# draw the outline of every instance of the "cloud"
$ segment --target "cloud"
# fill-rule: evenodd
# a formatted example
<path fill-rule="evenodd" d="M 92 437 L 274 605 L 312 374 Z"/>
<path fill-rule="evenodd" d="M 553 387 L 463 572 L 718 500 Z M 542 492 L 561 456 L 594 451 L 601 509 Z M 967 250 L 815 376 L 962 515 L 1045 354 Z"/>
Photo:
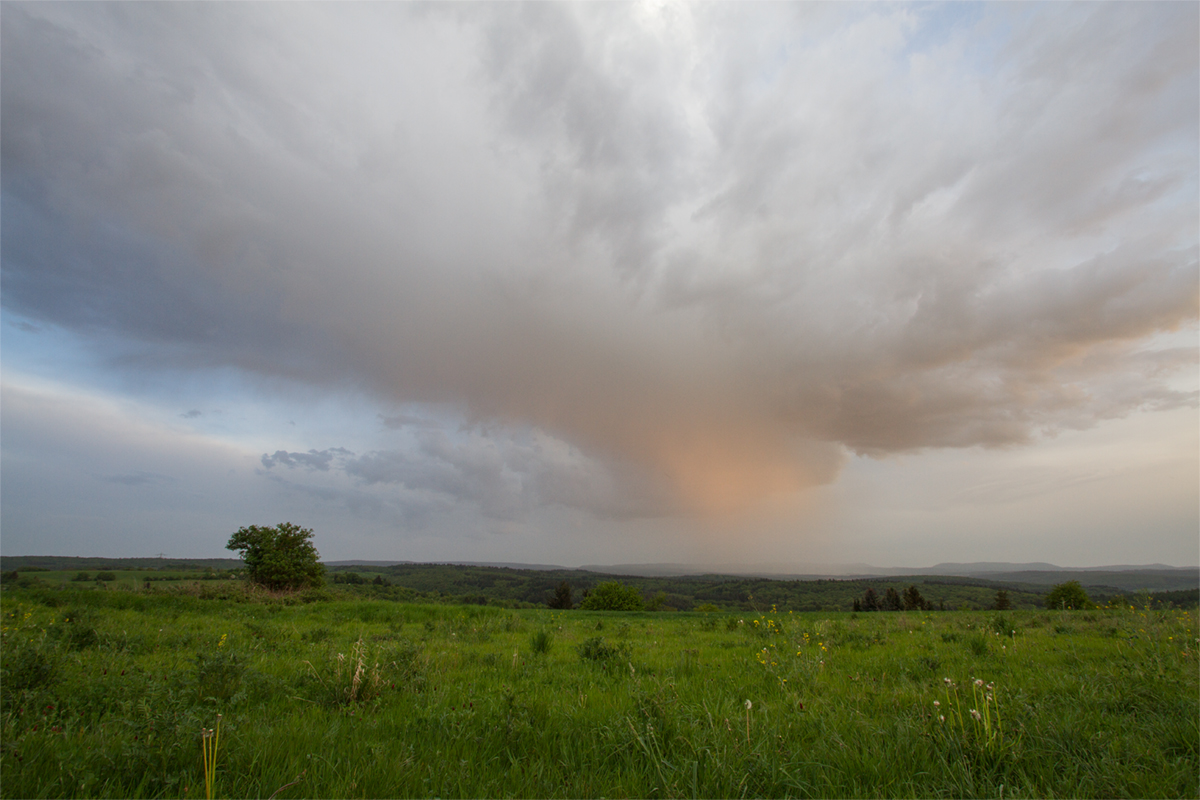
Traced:
<path fill-rule="evenodd" d="M 481 433 L 455 438 L 405 412 L 383 414 L 384 428 L 416 432 L 417 450 L 274 452 L 261 464 L 328 472 L 337 457 L 355 481 L 472 502 L 493 518 L 517 518 L 538 504 L 566 504 L 616 516 L 722 512 L 835 479 L 849 452 L 879 456 L 927 448 L 1017 445 L 1141 409 L 1196 406 L 1196 395 L 1169 382 L 1198 358 L 1193 345 L 1147 354 L 1145 344 L 1164 333 L 1195 330 L 1197 315 L 1197 8 L 1193 5 L 987 7 L 978 15 L 942 16 L 939 8 L 896 6 L 219 6 L 4 5 L 2 83 L 4 308 L 80 332 L 123 369 L 149 373 L 231 367 L 251 375 L 373 394 L 382 405 L 456 408 Z"/>
<path fill-rule="evenodd" d="M 278 464 L 289 468 L 303 467 L 309 470 L 328 471 L 333 460 L 338 457 L 353 456 L 352 452 L 343 448 L 338 447 L 319 451 L 313 449 L 306 453 L 278 450 L 273 454 L 269 455 L 264 453 L 261 458 L 261 463 L 268 470 Z"/>

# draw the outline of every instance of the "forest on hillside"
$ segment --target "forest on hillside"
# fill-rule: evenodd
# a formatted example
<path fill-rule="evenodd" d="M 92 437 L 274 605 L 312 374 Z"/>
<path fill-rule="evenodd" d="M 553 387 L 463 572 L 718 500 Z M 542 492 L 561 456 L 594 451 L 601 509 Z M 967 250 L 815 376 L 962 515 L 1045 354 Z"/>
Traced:
<path fill-rule="evenodd" d="M 851 611 L 871 593 L 882 601 L 891 594 L 919 597 L 923 608 L 931 610 L 982 610 L 995 608 L 1000 591 L 1011 609 L 1039 609 L 1050 586 L 1044 583 L 949 576 L 910 576 L 870 578 L 780 579 L 712 574 L 681 576 L 628 576 L 573 569 L 543 570 L 493 566 L 405 563 L 390 565 L 339 565 L 328 570 L 327 577 L 331 589 L 344 594 L 405 602 L 457 603 L 515 608 L 545 607 L 565 583 L 575 606 L 598 584 L 616 581 L 640 591 L 648 610 L 678 610 L 763 611 L 774 607 L 782 611 Z M 0 557 L 0 570 L 7 585 L 19 580 L 52 583 L 78 578 L 76 571 L 107 569 L 138 573 L 137 584 L 234 578 L 240 574 L 241 562 L 236 559 L 125 559 L 44 557 Z M 1083 583 L 1091 601 L 1103 605 L 1119 599 L 1139 607 L 1190 608 L 1200 605 L 1200 589 L 1135 592 L 1100 583 Z M 1082 582 L 1091 577 L 1088 573 L 1074 573 Z"/>

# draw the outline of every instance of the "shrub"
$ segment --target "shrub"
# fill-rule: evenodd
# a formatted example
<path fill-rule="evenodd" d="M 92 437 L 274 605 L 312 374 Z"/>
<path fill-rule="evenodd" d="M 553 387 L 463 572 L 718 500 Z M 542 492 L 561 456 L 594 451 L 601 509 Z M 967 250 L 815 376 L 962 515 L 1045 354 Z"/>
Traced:
<path fill-rule="evenodd" d="M 96 574 L 95 579 L 98 582 L 108 582 L 115 581 L 117 577 L 114 572 L 103 571 Z"/>
<path fill-rule="evenodd" d="M 225 548 L 240 553 L 246 565 L 246 571 L 250 580 L 273 590 L 319 587 L 324 584 L 324 566 L 319 563 L 319 554 L 312 542 L 314 531 L 286 522 L 273 527 L 251 525 L 240 529 L 231 537 Z"/>
<path fill-rule="evenodd" d="M 579 609 L 587 610 L 642 611 L 644 607 L 641 595 L 635 588 L 626 586 L 616 581 L 599 583 L 580 604 Z"/>
<path fill-rule="evenodd" d="M 1046 596 L 1044 603 L 1047 609 L 1089 609 L 1094 607 L 1083 588 L 1078 581 L 1072 580 L 1055 586 Z"/>

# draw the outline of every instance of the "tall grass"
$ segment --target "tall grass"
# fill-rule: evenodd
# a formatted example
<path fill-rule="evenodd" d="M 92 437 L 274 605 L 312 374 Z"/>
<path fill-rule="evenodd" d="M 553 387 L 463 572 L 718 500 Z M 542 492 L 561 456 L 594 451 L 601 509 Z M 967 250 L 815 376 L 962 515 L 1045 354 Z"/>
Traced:
<path fill-rule="evenodd" d="M 685 796 L 1104 796 L 1175 797 L 1200 795 L 1200 743 L 1196 613 L 1116 609 L 1087 612 L 946 612 L 886 614 L 759 614 L 734 616 L 596 613 L 342 602 L 293 606 L 71 589 L 39 593 L 5 589 L 0 598 L 0 796 L 197 797 L 209 787 L 225 796 L 296 797 Z M 200 729 L 222 716 L 219 770 L 206 763 Z"/>

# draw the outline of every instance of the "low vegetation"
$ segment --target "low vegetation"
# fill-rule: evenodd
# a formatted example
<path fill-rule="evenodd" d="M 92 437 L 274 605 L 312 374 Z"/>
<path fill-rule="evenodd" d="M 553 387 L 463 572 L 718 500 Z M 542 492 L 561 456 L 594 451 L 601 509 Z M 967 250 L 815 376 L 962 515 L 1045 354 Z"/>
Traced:
<path fill-rule="evenodd" d="M 873 613 L 786 611 L 598 612 L 406 603 L 331 595 L 325 588 L 287 596 L 260 589 L 240 595 L 198 592 L 106 589 L 67 576 L 60 586 L 6 584 L 0 598 L 0 790 L 3 797 L 372 797 L 953 796 L 1193 797 L 1200 794 L 1200 698 L 1195 610 L 1155 610 L 1129 602 L 1092 610 L 908 611 Z"/>

